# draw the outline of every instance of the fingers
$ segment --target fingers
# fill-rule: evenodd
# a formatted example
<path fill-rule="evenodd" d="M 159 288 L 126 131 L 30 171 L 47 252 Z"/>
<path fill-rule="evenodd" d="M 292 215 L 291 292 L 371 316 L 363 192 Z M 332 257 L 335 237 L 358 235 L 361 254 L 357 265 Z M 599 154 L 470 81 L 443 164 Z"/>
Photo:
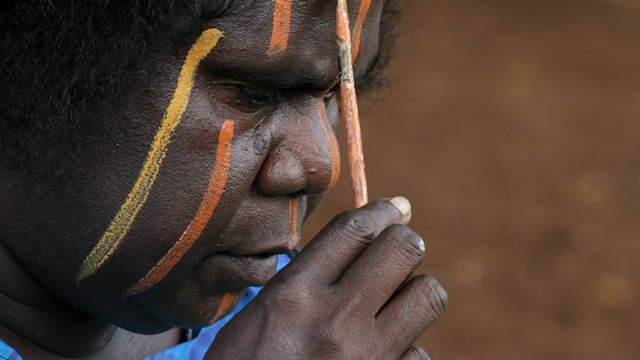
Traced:
<path fill-rule="evenodd" d="M 334 218 L 305 248 L 285 270 L 289 272 L 298 272 L 303 270 L 309 276 L 323 283 L 331 284 L 338 280 L 346 270 L 362 253 L 377 236 L 388 227 L 394 224 L 407 223 L 410 217 L 411 211 L 410 203 L 404 198 L 398 197 L 390 200 L 379 200 L 371 202 L 361 208 L 343 213 Z"/>
<path fill-rule="evenodd" d="M 362 208 L 340 214 L 316 236 L 308 246 L 263 289 L 256 299 L 243 310 L 245 315 L 252 309 L 260 315 L 249 317 L 267 323 L 256 326 L 241 325 L 243 329 L 257 329 L 259 337 L 275 334 L 270 341 L 285 340 L 288 347 L 292 338 L 299 338 L 301 346 L 299 354 L 328 354 L 326 358 L 362 358 L 363 351 L 386 358 L 415 359 L 430 359 L 425 351 L 412 343 L 442 314 L 448 298 L 435 279 L 429 276 L 409 277 L 424 258 L 425 248 L 423 239 L 406 226 L 411 212 L 410 204 L 403 198 L 373 201 Z M 280 321 L 268 322 L 280 316 L 260 316 L 281 312 L 296 320 L 284 323 Z"/>
<path fill-rule="evenodd" d="M 415 345 L 412 345 L 403 353 L 399 359 L 400 360 L 432 360 L 424 349 Z"/>
<path fill-rule="evenodd" d="M 421 237 L 408 227 L 401 225 L 392 225 L 383 231 L 346 272 L 336 285 L 338 294 L 356 294 L 355 301 L 350 301 L 350 305 L 364 312 L 371 317 L 374 317 L 399 287 L 423 260 L 425 248 L 424 242 Z"/>
<path fill-rule="evenodd" d="M 392 351 L 401 351 L 411 346 L 423 332 L 437 320 L 443 312 L 448 301 L 448 296 L 436 279 L 428 275 L 420 275 L 411 279 L 400 291 L 381 311 L 377 317 L 377 326 L 380 330 L 381 341 L 388 344 Z"/>

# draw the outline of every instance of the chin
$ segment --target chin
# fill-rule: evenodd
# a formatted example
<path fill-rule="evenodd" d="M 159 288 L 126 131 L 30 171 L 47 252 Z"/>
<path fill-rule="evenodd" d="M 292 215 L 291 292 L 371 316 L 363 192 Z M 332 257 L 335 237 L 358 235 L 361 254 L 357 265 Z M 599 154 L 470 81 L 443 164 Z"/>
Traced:
<path fill-rule="evenodd" d="M 246 292 L 247 288 L 235 289 L 226 293 L 218 294 L 205 293 L 204 290 L 199 291 L 181 292 L 168 292 L 164 294 L 156 294 L 152 297 L 146 297 L 139 299 L 144 307 L 154 316 L 157 321 L 152 328 L 137 328 L 133 331 L 140 333 L 151 334 L 160 333 L 175 327 L 196 329 L 206 327 L 226 316 L 233 311 Z"/>

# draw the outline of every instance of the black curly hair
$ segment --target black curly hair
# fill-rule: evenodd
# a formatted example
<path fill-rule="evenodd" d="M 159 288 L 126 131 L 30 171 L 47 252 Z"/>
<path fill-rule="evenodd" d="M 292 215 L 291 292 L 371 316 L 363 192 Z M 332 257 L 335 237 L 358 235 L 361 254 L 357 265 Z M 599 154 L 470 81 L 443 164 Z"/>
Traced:
<path fill-rule="evenodd" d="M 128 92 L 129 84 L 146 71 L 142 60 L 149 46 L 150 35 L 159 31 L 193 32 L 203 21 L 222 15 L 232 0 L 25 0 L 3 2 L 0 12 L 0 77 L 0 171 L 15 170 L 36 170 L 47 171 L 59 164 L 69 164 L 82 149 L 84 137 L 94 111 L 102 106 L 112 106 Z M 395 37 L 400 5 L 397 0 L 386 0 L 382 23 L 380 57 L 377 63 L 377 72 L 381 75 L 388 62 Z"/>

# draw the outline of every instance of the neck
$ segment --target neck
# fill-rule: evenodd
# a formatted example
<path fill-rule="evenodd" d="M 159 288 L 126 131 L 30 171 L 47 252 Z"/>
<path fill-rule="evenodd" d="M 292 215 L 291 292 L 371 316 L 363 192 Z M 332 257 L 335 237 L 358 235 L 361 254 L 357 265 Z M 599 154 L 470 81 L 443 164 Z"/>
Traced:
<path fill-rule="evenodd" d="M 6 247 L 0 244 L 0 326 L 0 338 L 16 349 L 20 353 L 30 354 L 47 353 L 67 357 L 83 357 L 96 353 L 106 345 L 113 334 L 115 327 L 82 314 L 66 306 L 56 299 L 30 276 L 24 268 L 9 252 Z"/>

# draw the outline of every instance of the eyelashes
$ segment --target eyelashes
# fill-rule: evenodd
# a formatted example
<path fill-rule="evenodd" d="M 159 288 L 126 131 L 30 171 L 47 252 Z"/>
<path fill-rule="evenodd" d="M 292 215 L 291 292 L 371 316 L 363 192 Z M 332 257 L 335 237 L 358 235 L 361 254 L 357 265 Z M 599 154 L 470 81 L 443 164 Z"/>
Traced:
<path fill-rule="evenodd" d="M 214 97 L 225 105 L 232 108 L 237 111 L 249 115 L 265 115 L 269 112 L 274 110 L 286 100 L 286 95 L 279 91 L 247 86 L 243 84 L 232 84 L 218 84 L 215 90 Z"/>
<path fill-rule="evenodd" d="M 235 100 L 236 106 L 240 106 L 245 110 L 255 112 L 264 109 L 268 109 L 275 108 L 284 102 L 287 98 L 286 94 L 281 91 L 263 89 L 247 87 L 239 87 L 239 97 Z"/>
<path fill-rule="evenodd" d="M 339 92 L 339 88 L 337 88 L 329 92 L 324 96 L 324 103 L 326 111 L 327 116 L 331 127 L 335 130 L 338 122 L 340 110 L 339 111 L 338 100 L 337 102 Z"/>
<path fill-rule="evenodd" d="M 215 94 L 216 100 L 221 101 L 226 105 L 242 113 L 250 115 L 264 116 L 273 111 L 283 104 L 290 101 L 297 95 L 301 94 L 302 90 L 278 90 L 255 87 L 244 84 L 232 84 L 218 84 Z M 322 95 L 320 94 L 313 95 L 310 90 L 309 96 L 322 96 L 326 107 L 336 100 L 339 90 L 338 85 Z"/>

